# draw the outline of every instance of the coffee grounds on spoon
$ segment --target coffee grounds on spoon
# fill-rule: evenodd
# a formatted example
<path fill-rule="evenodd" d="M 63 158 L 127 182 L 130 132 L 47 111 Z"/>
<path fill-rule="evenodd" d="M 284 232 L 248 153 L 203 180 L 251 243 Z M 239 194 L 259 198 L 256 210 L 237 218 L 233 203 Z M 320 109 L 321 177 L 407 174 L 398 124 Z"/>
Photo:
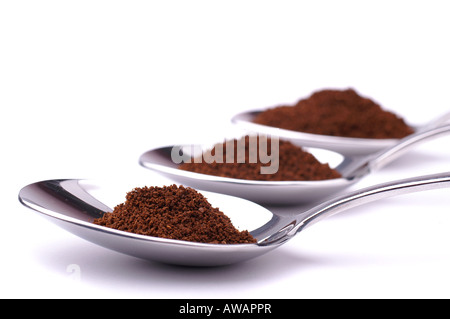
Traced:
<path fill-rule="evenodd" d="M 148 187 L 136 188 L 126 194 L 126 201 L 116 206 L 112 212 L 106 213 L 100 218 L 94 220 L 94 224 L 133 233 L 164 238 L 214 244 L 228 244 L 255 243 L 256 239 L 246 230 L 240 231 L 234 227 L 229 217 L 218 209 L 214 208 L 202 194 L 191 188 L 182 186 L 172 185 L 161 187 Z"/>
<path fill-rule="evenodd" d="M 295 105 L 280 106 L 268 109 L 262 112 L 254 119 L 254 123 L 290 130 L 309 133 L 335 136 L 361 138 L 387 139 L 392 138 L 402 138 L 415 132 L 402 118 L 391 112 L 383 110 L 381 106 L 370 99 L 360 96 L 352 89 L 346 90 L 323 90 L 315 92 L 308 98 L 299 100 Z"/>
<path fill-rule="evenodd" d="M 201 159 L 192 158 L 190 163 L 184 163 L 178 166 L 179 169 L 199 173 L 210 175 L 248 180 L 271 181 L 310 181 L 340 178 L 341 174 L 336 170 L 331 168 L 328 163 L 322 163 L 312 154 L 288 141 L 283 140 L 279 140 L 279 155 L 276 159 L 278 167 L 277 173 L 269 174 L 261 174 L 261 167 L 272 165 L 274 163 L 261 163 L 259 156 L 256 163 L 251 163 L 250 159 L 251 155 L 249 136 L 246 136 L 241 139 L 245 139 L 245 159 L 240 163 L 237 158 L 238 150 L 238 140 L 235 139 L 231 141 L 234 146 L 234 159 L 231 163 L 227 163 L 226 152 L 224 151 L 221 163 L 215 162 L 209 163 L 205 161 L 203 154 Z M 271 152 L 271 140 L 270 137 L 267 141 L 269 153 Z M 226 142 L 218 146 L 226 150 Z M 259 149 L 259 142 L 254 150 L 258 155 Z M 215 154 L 214 148 L 207 153 Z"/>

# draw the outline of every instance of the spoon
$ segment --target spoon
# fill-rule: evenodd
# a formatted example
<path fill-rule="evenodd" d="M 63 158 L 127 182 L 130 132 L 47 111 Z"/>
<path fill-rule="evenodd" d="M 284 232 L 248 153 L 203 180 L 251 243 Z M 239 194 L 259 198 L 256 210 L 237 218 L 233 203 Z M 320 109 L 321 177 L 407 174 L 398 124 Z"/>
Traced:
<path fill-rule="evenodd" d="M 382 184 L 346 194 L 323 203 L 306 211 L 290 216 L 271 212 L 261 206 L 246 200 L 221 194 L 202 192 L 214 207 L 218 207 L 235 223 L 232 216 L 243 216 L 253 223 L 247 223 L 239 228 L 248 230 L 258 241 L 254 244 L 209 244 L 145 236 L 100 226 L 92 223 L 93 219 L 113 210 L 104 202 L 113 193 L 117 193 L 120 187 L 116 188 L 110 183 L 100 184 L 85 180 L 67 179 L 42 181 L 23 187 L 19 194 L 19 201 L 27 207 L 40 213 L 58 225 L 78 236 L 98 245 L 129 255 L 149 260 L 173 264 L 195 266 L 217 266 L 242 262 L 263 255 L 285 243 L 301 231 L 324 218 L 357 206 L 387 197 L 415 192 L 450 187 L 450 172 L 400 180 Z M 108 191 L 112 187 L 112 193 Z"/>
<path fill-rule="evenodd" d="M 335 151 L 342 154 L 349 155 L 364 155 L 371 154 L 391 146 L 397 143 L 398 139 L 381 139 L 359 138 L 332 136 L 288 130 L 259 124 L 253 122 L 256 117 L 265 110 L 254 110 L 240 113 L 236 115 L 232 118 L 232 122 L 249 131 L 258 133 L 262 133 L 274 136 L 278 136 L 299 145 L 313 147 L 324 148 Z M 419 126 L 411 126 L 415 132 L 422 132 L 441 125 L 450 120 L 450 111 L 440 116 L 426 124 Z"/>
<path fill-rule="evenodd" d="M 372 155 L 360 156 L 354 155 L 352 156 L 317 148 L 304 148 L 323 162 L 327 162 L 335 169 L 341 173 L 342 177 L 334 179 L 314 181 L 258 181 L 223 177 L 197 173 L 178 169 L 172 158 L 172 151 L 181 152 L 188 155 L 197 146 L 168 146 L 149 150 L 141 155 L 139 161 L 143 167 L 154 170 L 179 183 L 199 189 L 211 191 L 241 197 L 258 203 L 286 205 L 312 202 L 323 199 L 354 184 L 370 173 L 382 167 L 397 158 L 411 148 L 419 143 L 450 132 L 450 124 L 419 131 L 404 138 L 387 148 Z M 332 159 L 333 163 L 326 159 Z"/>

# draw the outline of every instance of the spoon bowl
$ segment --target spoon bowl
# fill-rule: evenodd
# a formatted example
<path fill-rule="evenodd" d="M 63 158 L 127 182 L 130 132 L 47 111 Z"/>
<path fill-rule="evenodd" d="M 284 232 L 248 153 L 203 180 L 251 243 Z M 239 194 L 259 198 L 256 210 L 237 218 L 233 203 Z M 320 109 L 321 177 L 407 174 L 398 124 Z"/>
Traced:
<path fill-rule="evenodd" d="M 382 139 L 360 138 L 333 136 L 294 131 L 254 123 L 255 118 L 265 110 L 250 110 L 235 115 L 231 121 L 237 125 L 251 132 L 261 133 L 279 137 L 290 141 L 295 144 L 304 146 L 329 149 L 348 156 L 358 156 L 372 154 L 392 146 L 398 143 L 399 139 Z M 426 124 L 419 126 L 410 125 L 416 133 L 428 130 L 431 128 L 439 126 L 450 120 L 450 112 L 440 116 Z"/>
<path fill-rule="evenodd" d="M 310 181 L 263 181 L 240 179 L 202 174 L 178 169 L 178 164 L 174 163 L 171 156 L 172 151 L 175 147 L 185 154 L 191 157 L 191 150 L 202 146 L 193 146 L 189 145 L 177 146 L 173 145 L 158 148 L 148 151 L 141 155 L 139 162 L 144 167 L 153 170 L 178 183 L 190 186 L 197 189 L 221 193 L 244 198 L 255 202 L 272 204 L 287 205 L 319 200 L 328 195 L 332 194 L 353 184 L 356 180 L 352 179 L 342 178 L 330 180 Z M 335 167 L 344 162 L 344 158 L 339 154 L 332 152 L 325 152 L 325 157 L 334 159 L 331 167 Z M 314 155 L 319 153 L 323 156 L 325 150 L 317 149 L 306 149 Z"/>
<path fill-rule="evenodd" d="M 93 224 L 93 220 L 101 216 L 106 212 L 111 212 L 110 203 L 113 199 L 115 204 L 121 202 L 116 196 L 123 191 L 123 185 L 116 186 L 111 183 L 97 183 L 92 181 L 72 179 L 46 180 L 25 186 L 19 193 L 19 201 L 25 206 L 40 213 L 62 228 L 84 239 L 96 244 L 125 254 L 152 261 L 189 266 L 221 266 L 245 261 L 265 254 L 285 243 L 302 230 L 324 218 L 368 202 L 391 196 L 446 187 L 450 187 L 450 173 L 442 173 L 387 183 L 364 189 L 335 198 L 303 212 L 287 215 L 274 213 L 261 206 L 246 200 L 221 194 L 202 192 L 213 205 L 221 209 L 239 229 L 247 229 L 258 241 L 254 244 L 207 244 L 140 235 Z M 241 220 L 234 219 L 240 216 Z"/>
<path fill-rule="evenodd" d="M 413 147 L 424 141 L 446 134 L 450 132 L 450 124 L 449 124 L 418 132 L 399 140 L 393 145 L 371 155 L 355 155 L 341 154 L 335 151 L 317 148 L 303 148 L 323 162 L 329 163 L 331 167 L 341 173 L 342 178 L 314 181 L 260 181 L 223 177 L 197 173 L 178 169 L 178 165 L 172 160 L 172 152 L 176 150 L 189 158 L 193 154 L 192 150 L 205 148 L 201 146 L 185 145 L 175 145 L 156 148 L 143 153 L 139 159 L 139 163 L 144 167 L 155 171 L 181 184 L 187 185 L 198 189 L 212 191 L 240 197 L 263 204 L 288 205 L 315 202 L 338 192 L 356 183 L 370 173 L 381 168 L 400 156 Z"/>
<path fill-rule="evenodd" d="M 94 224 L 93 219 L 101 217 L 104 213 L 113 211 L 112 207 L 124 201 L 126 192 L 133 188 L 129 184 L 79 179 L 58 179 L 42 181 L 28 185 L 21 189 L 19 195 L 19 201 L 25 206 L 39 213 L 47 219 L 66 230 L 86 240 L 106 248 L 143 259 L 165 263 L 192 266 L 210 266 L 232 264 L 252 258 L 271 250 L 276 247 L 261 246 L 246 244 L 222 245 L 218 251 L 218 245 L 184 241 L 142 235 L 118 230 Z M 238 229 L 245 230 L 238 225 L 245 225 L 246 229 L 257 229 L 270 222 L 273 217 L 272 213 L 266 209 L 248 200 L 230 196 L 208 192 L 201 192 L 214 207 L 219 207 L 232 221 Z M 240 211 L 235 211 L 238 206 Z"/>

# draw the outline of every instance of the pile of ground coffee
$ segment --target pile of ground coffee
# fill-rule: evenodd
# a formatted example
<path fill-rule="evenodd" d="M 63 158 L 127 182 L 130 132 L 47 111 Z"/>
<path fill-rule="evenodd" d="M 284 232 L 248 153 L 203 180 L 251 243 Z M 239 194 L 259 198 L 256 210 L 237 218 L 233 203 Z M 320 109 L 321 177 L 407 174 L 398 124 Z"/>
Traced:
<path fill-rule="evenodd" d="M 256 243 L 256 240 L 246 231 L 239 231 L 232 224 L 230 219 L 217 208 L 213 208 L 204 196 L 192 188 L 181 186 L 171 185 L 173 186 L 136 188 L 126 194 L 126 201 L 116 206 L 112 213 L 106 213 L 100 218 L 94 220 L 95 224 L 133 233 L 151 236 L 204 243 L 223 244 Z"/>
<path fill-rule="evenodd" d="M 401 138 L 413 133 L 413 129 L 406 124 L 403 119 L 391 112 L 383 110 L 380 105 L 368 98 L 363 97 L 359 95 L 352 89 L 345 90 L 324 90 L 315 92 L 308 98 L 300 100 L 294 105 L 275 107 L 262 112 L 254 119 L 254 123 L 290 130 L 318 134 L 347 137 L 368 138 L 384 139 L 387 138 Z"/>
<path fill-rule="evenodd" d="M 183 163 L 177 167 L 180 169 L 205 174 L 217 176 L 250 180 L 279 181 L 293 181 L 320 180 L 340 178 L 341 174 L 337 171 L 331 168 L 328 164 L 319 162 L 312 154 L 293 144 L 287 141 L 279 140 L 279 156 L 275 158 L 278 169 L 276 173 L 272 174 L 261 174 L 261 167 L 269 165 L 258 160 L 255 164 L 249 161 L 250 156 L 249 137 L 245 135 L 245 161 L 240 163 L 237 158 L 238 153 L 237 148 L 238 143 L 236 139 L 232 140 L 234 144 L 234 161 L 230 163 L 226 161 L 226 152 L 223 152 L 223 159 L 221 164 L 216 162 L 210 163 L 205 162 L 204 158 L 200 159 L 192 159 L 190 163 Z M 268 139 L 268 150 L 271 151 L 271 139 Z M 228 141 L 220 146 L 225 149 Z M 258 147 L 253 150 L 259 152 L 259 142 Z M 214 155 L 214 149 L 209 152 Z"/>

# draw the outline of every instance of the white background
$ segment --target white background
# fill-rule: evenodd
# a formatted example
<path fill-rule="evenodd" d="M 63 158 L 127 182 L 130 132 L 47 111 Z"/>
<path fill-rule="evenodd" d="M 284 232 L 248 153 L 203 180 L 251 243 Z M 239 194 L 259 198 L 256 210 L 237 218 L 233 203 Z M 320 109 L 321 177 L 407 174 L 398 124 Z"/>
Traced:
<path fill-rule="evenodd" d="M 411 123 L 425 123 L 450 109 L 449 93 L 450 55 L 448 9 L 444 1 L 97 1 L 0 1 L 0 88 L 2 157 L 1 162 L 1 230 L 0 297 L 9 298 L 293 298 L 450 298 L 450 218 L 448 189 L 393 198 L 364 206 L 326 220 L 310 228 L 279 249 L 246 263 L 220 268 L 182 268 L 144 261 L 96 246 L 58 228 L 19 203 L 17 197 L 19 190 L 29 183 L 50 178 L 99 178 L 116 176 L 145 181 L 150 185 L 170 182 L 138 165 L 137 159 L 145 150 L 162 145 L 217 140 L 235 130 L 229 120 L 237 112 L 284 103 L 292 103 L 318 89 L 352 87 L 406 118 Z M 449 170 L 449 136 L 422 145 L 361 182 L 358 187 L 400 178 Z M 70 273 L 71 265 L 80 268 L 79 281 Z"/>

